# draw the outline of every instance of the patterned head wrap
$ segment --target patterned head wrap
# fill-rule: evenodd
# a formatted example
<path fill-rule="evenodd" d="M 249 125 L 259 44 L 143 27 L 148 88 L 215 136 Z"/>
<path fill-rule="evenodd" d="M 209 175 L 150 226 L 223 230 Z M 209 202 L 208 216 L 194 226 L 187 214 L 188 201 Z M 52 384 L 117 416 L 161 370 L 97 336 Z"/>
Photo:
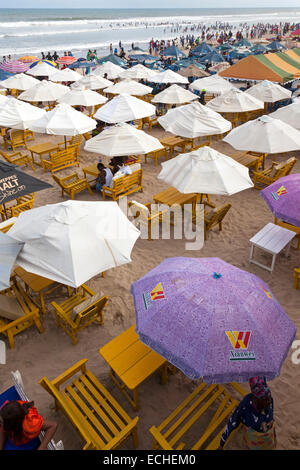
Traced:
<path fill-rule="evenodd" d="M 271 395 L 271 393 L 266 381 L 266 378 L 262 376 L 258 376 L 250 378 L 249 383 L 251 391 L 254 396 L 258 398 L 263 398 L 267 397 Z"/>

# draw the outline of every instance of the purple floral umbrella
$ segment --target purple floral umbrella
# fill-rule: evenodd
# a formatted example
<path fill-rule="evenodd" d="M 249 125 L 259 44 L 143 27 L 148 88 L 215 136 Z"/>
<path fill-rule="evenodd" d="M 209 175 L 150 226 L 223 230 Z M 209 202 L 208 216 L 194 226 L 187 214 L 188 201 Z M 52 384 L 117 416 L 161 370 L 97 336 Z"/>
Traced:
<path fill-rule="evenodd" d="M 267 284 L 255 275 L 239 269 L 217 258 L 189 258 L 180 257 L 167 259 L 133 284 L 131 290 L 135 304 L 137 322 L 136 329 L 141 341 L 161 355 L 192 379 L 202 378 L 208 383 L 246 382 L 252 376 L 264 375 L 270 380 L 279 375 L 282 364 L 287 355 L 296 333 L 295 327 L 271 292 Z"/>
<path fill-rule="evenodd" d="M 275 217 L 296 226 L 300 226 L 300 173 L 296 173 L 281 178 L 261 191 L 261 195 L 271 210 Z"/>

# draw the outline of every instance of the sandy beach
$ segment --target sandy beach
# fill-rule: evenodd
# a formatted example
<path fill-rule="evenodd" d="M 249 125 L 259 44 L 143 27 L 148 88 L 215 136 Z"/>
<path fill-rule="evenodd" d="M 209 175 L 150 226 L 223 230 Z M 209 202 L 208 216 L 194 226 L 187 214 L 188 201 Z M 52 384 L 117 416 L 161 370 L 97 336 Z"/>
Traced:
<path fill-rule="evenodd" d="M 248 263 L 250 247 L 249 239 L 267 223 L 274 221 L 258 190 L 250 189 L 229 197 L 211 197 L 215 204 L 229 202 L 233 205 L 225 220 L 223 232 L 211 231 L 202 251 L 185 251 L 185 240 L 138 240 L 132 254 L 132 263 L 107 271 L 105 278 L 97 277 L 86 283 L 96 291 L 102 291 L 109 296 L 109 303 L 104 312 L 104 326 L 92 325 L 79 333 L 77 346 L 73 346 L 70 339 L 61 328 L 57 328 L 53 309 L 50 302 L 54 300 L 59 301 L 64 298 L 64 291 L 58 291 L 46 297 L 47 315 L 41 315 L 45 332 L 41 335 L 32 327 L 16 337 L 16 348 L 7 350 L 7 364 L 1 367 L 1 391 L 12 385 L 10 372 L 18 369 L 21 373 L 28 396 L 33 399 L 41 414 L 60 423 L 54 440 L 62 439 L 66 449 L 81 449 L 82 440 L 61 412 L 56 413 L 53 408 L 53 400 L 38 383 L 44 375 L 51 380 L 82 358 L 88 358 L 88 367 L 106 387 L 132 417 L 138 415 L 140 419 L 138 427 L 139 449 L 151 449 L 152 439 L 148 429 L 153 425 L 157 425 L 175 409 L 197 385 L 180 372 L 170 376 L 167 385 L 161 385 L 158 374 L 153 376 L 140 387 L 140 410 L 136 414 L 109 377 L 109 368 L 98 352 L 103 345 L 135 323 L 135 312 L 130 290 L 130 285 L 167 257 L 183 256 L 188 257 L 218 257 L 240 268 L 255 274 L 268 283 L 272 291 L 296 326 L 299 327 L 299 292 L 293 288 L 293 268 L 299 266 L 299 252 L 293 247 L 287 260 L 282 254 L 278 257 L 273 274 Z M 275 403 L 275 416 L 278 440 L 278 449 L 298 449 L 300 444 L 298 404 L 300 379 L 300 368 L 292 363 L 290 353 L 283 366 L 280 376 L 270 383 Z M 128 198 L 144 203 L 153 201 L 153 195 L 168 187 L 157 179 L 160 165 L 155 168 L 153 160 L 142 164 L 144 172 L 143 193 L 135 193 Z M 53 188 L 36 193 L 35 207 L 50 203 L 57 203 L 64 200 L 49 172 L 45 173 L 39 166 L 36 170 L 26 169 L 28 173 L 53 184 Z M 84 151 L 82 143 L 80 158 L 81 168 L 96 161 L 97 156 Z M 234 154 L 234 149 L 227 144 L 213 141 L 212 147 L 228 155 Z M 76 196 L 76 200 L 102 200 L 97 192 L 92 196 L 86 191 Z M 60 142 L 61 137 L 36 135 L 36 142 Z M 242 449 L 243 444 L 238 434 L 229 444 L 228 449 Z M 276 157 L 280 162 L 291 156 L 300 157 L 300 151 Z M 160 128 L 154 128 L 151 134 L 160 137 L 167 134 Z M 60 176 L 72 173 L 73 169 L 61 171 Z M 294 172 L 300 172 L 299 160 L 294 168 Z M 129 439 L 124 448 L 131 449 L 132 445 Z M 262 255 L 262 260 L 268 262 L 267 256 Z M 249 384 L 244 384 L 246 391 Z M 269 156 L 266 165 L 271 161 Z"/>

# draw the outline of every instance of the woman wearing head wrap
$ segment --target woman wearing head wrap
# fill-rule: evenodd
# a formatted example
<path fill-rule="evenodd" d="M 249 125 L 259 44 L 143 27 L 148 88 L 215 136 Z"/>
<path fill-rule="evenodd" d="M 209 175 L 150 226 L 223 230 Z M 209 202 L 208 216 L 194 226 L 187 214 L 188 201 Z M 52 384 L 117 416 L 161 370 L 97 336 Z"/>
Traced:
<path fill-rule="evenodd" d="M 243 436 L 245 444 L 248 450 L 272 450 L 276 448 L 276 437 L 273 413 L 273 399 L 267 384 L 265 377 L 258 376 L 250 379 L 249 382 L 251 393 L 245 396 L 233 413 L 222 435 L 220 443 L 220 449 L 223 449 L 225 443 L 232 431 L 242 425 L 244 435 Z"/>

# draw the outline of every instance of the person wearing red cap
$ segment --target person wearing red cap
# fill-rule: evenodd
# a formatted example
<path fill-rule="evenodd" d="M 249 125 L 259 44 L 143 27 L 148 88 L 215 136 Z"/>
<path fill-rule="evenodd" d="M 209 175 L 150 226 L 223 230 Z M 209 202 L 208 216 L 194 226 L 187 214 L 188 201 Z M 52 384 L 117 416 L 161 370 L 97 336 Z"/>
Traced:
<path fill-rule="evenodd" d="M 235 410 L 230 419 L 221 437 L 219 450 L 223 449 L 224 445 L 231 433 L 242 424 L 244 442 L 248 450 L 274 450 L 277 444 L 274 420 L 274 408 L 273 399 L 265 377 L 259 376 L 250 379 L 249 382 L 251 393 L 245 396 Z"/>

